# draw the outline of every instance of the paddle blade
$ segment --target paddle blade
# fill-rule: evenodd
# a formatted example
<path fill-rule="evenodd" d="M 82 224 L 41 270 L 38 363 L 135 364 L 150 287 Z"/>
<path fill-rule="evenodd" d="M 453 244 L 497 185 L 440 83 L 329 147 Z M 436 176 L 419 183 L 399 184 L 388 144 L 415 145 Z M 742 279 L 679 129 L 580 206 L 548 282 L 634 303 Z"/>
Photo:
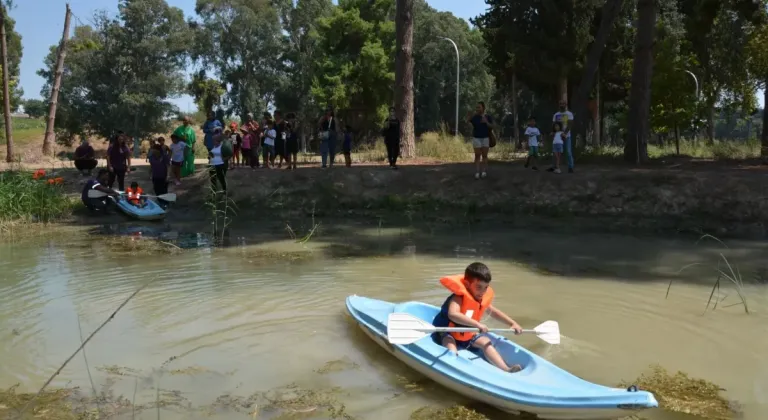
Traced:
<path fill-rule="evenodd" d="M 176 200 L 176 194 L 174 193 L 169 193 L 165 194 L 162 194 L 156 197 L 159 199 L 169 202 L 175 202 Z"/>
<path fill-rule="evenodd" d="M 557 321 L 548 320 L 534 328 L 534 330 L 536 333 L 537 337 L 550 344 L 556 345 L 560 344 L 560 334 L 559 325 Z"/>
<path fill-rule="evenodd" d="M 87 194 L 89 198 L 102 198 L 106 196 L 107 196 L 107 194 L 101 191 L 94 189 L 89 189 Z"/>
<path fill-rule="evenodd" d="M 388 315 L 387 332 L 388 341 L 392 344 L 407 345 L 415 342 L 429 335 L 434 331 L 434 327 L 430 324 L 416 317 L 406 313 L 392 313 Z"/>

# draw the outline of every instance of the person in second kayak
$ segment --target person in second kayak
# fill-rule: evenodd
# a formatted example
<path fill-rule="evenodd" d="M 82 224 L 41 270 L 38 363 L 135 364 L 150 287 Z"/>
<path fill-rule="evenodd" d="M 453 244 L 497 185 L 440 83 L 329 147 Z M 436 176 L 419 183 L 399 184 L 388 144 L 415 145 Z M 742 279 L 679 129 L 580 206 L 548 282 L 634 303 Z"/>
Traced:
<path fill-rule="evenodd" d="M 485 264 L 476 261 L 467 267 L 463 276 L 448 276 L 441 279 L 441 284 L 452 292 L 443 304 L 440 312 L 433 321 L 433 325 L 437 327 L 449 327 L 478 328 L 482 334 L 471 332 L 462 332 L 440 333 L 441 344 L 453 352 L 458 354 L 458 350 L 472 347 L 480 349 L 484 352 L 486 359 L 500 369 L 509 372 L 516 372 L 521 370 L 521 365 L 508 366 L 495 348 L 490 338 L 483 334 L 489 330 L 481 321 L 486 311 L 494 318 L 507 324 L 518 334 L 522 334 L 522 328 L 506 314 L 492 306 L 494 294 L 493 290 L 490 286 L 491 278 L 491 272 Z"/>

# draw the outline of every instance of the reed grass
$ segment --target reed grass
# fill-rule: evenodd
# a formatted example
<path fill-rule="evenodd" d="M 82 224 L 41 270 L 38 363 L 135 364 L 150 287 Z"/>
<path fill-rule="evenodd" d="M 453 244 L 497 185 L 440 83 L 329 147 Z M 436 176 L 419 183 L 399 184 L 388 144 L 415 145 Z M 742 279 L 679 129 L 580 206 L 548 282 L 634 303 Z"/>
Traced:
<path fill-rule="evenodd" d="M 40 171 L 34 173 L 18 171 L 0 172 L 0 231 L 4 230 L 3 226 L 8 226 L 22 222 L 38 222 L 47 223 L 69 216 L 76 202 L 66 194 L 63 185 L 63 179 L 47 177 Z"/>
<path fill-rule="evenodd" d="M 736 305 L 742 305 L 746 314 L 750 314 L 745 291 L 744 290 L 744 281 L 738 266 L 731 264 L 728 259 L 723 253 L 719 253 L 719 257 L 713 269 L 717 276 L 714 282 L 704 311 L 708 310 L 711 306 L 714 311 L 718 304 L 723 301 L 715 297 L 715 293 L 720 293 L 723 280 L 727 280 L 727 284 L 732 284 L 740 301 Z M 723 241 L 711 235 L 707 234 L 701 237 L 697 243 L 706 239 L 713 240 L 717 242 L 727 249 L 728 247 Z M 693 263 L 682 268 L 678 273 L 694 266 L 706 265 L 701 263 Z M 668 285 L 666 296 L 668 298 L 674 279 L 671 279 Z"/>

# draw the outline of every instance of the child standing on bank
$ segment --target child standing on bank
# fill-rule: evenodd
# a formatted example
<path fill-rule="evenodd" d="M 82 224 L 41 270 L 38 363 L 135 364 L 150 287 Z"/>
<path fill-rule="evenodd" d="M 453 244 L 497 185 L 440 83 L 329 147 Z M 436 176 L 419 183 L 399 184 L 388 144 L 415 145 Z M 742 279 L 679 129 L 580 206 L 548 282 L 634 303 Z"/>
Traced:
<path fill-rule="evenodd" d="M 184 163 L 185 151 L 187 145 L 185 141 L 181 141 L 180 137 L 172 134 L 172 144 L 170 145 L 171 153 L 171 168 L 174 179 L 174 185 L 179 186 L 181 183 L 181 169 Z"/>
<path fill-rule="evenodd" d="M 562 126 L 559 122 L 555 122 L 553 126 L 553 152 L 555 161 L 555 165 L 552 170 L 554 173 L 561 174 L 560 166 L 560 162 L 564 147 L 563 134 L 562 130 Z"/>
<path fill-rule="evenodd" d="M 534 117 L 529 117 L 528 126 L 524 133 L 527 139 L 528 145 L 528 157 L 525 164 L 525 168 L 528 168 L 532 164 L 532 170 L 538 170 L 536 165 L 539 151 L 539 136 L 541 135 L 540 131 L 536 126 L 536 121 Z"/>

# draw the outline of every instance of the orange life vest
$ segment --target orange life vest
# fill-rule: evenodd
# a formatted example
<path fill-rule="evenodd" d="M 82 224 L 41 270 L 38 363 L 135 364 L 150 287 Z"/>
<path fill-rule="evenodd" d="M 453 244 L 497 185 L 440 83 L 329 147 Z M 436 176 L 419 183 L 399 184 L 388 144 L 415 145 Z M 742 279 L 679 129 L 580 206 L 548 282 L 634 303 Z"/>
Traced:
<path fill-rule="evenodd" d="M 454 275 L 441 278 L 440 283 L 455 295 L 461 297 L 461 313 L 479 322 L 486 311 L 491 305 L 494 295 L 493 289 L 489 286 L 483 297 L 481 302 L 477 302 L 468 289 L 468 284 L 464 279 L 464 275 Z M 452 332 L 451 334 L 457 341 L 468 341 L 477 334 L 473 332 Z M 465 327 L 467 326 L 458 325 L 449 320 L 449 327 Z"/>
<path fill-rule="evenodd" d="M 133 204 L 137 205 L 140 203 L 140 199 L 143 193 L 143 189 L 141 187 L 137 187 L 135 191 L 131 188 L 126 189 L 126 195 L 129 202 Z"/>

